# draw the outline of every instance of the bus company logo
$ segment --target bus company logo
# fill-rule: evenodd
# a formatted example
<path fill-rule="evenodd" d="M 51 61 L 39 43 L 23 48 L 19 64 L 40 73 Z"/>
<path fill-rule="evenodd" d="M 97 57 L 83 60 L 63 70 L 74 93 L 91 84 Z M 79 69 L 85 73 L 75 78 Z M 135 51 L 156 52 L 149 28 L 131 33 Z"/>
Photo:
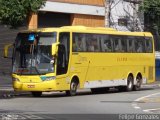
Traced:
<path fill-rule="evenodd" d="M 117 58 L 117 61 L 121 61 L 126 62 L 127 60 L 127 58 L 125 57 L 124 57 Z"/>
<path fill-rule="evenodd" d="M 27 85 L 28 88 L 35 88 L 35 85 Z"/>

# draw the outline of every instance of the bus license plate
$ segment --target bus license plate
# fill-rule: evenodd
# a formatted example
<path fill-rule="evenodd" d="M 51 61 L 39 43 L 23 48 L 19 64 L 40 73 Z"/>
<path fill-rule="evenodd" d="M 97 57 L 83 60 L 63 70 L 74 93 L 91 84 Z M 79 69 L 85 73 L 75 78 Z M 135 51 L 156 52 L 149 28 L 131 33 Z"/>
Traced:
<path fill-rule="evenodd" d="M 27 85 L 29 89 L 30 88 L 35 88 L 35 85 Z"/>

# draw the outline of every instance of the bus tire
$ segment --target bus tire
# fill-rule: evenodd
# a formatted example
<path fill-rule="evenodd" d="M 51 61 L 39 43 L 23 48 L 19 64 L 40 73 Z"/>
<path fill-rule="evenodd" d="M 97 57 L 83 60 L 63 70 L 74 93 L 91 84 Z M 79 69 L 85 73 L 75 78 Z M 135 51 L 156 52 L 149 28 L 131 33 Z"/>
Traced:
<path fill-rule="evenodd" d="M 129 75 L 127 79 L 127 82 L 126 91 L 132 91 L 133 89 L 133 80 L 134 80 L 132 75 Z"/>
<path fill-rule="evenodd" d="M 140 75 L 139 74 L 136 78 L 136 83 L 133 87 L 133 90 L 138 91 L 140 90 L 142 82 L 142 76 Z"/>
<path fill-rule="evenodd" d="M 42 92 L 36 91 L 32 91 L 34 92 L 31 92 L 33 97 L 41 97 L 42 96 Z"/>
<path fill-rule="evenodd" d="M 120 86 L 118 87 L 119 91 L 123 92 L 128 91 L 128 92 L 133 90 L 133 76 L 131 75 L 129 75 L 127 79 L 127 86 Z"/>
<path fill-rule="evenodd" d="M 77 92 L 78 82 L 77 80 L 72 80 L 71 84 L 70 85 L 70 90 L 67 90 L 66 93 L 67 96 L 75 96 Z"/>

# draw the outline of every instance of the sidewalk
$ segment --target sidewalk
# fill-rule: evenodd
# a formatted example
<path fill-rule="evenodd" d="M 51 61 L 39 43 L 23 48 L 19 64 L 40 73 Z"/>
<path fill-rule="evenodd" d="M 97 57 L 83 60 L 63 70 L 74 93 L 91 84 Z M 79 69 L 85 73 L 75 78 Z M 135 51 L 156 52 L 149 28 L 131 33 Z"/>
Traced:
<path fill-rule="evenodd" d="M 18 92 L 14 91 L 14 90 L 11 85 L 9 88 L 9 86 L 7 87 L 0 87 L 0 99 L 7 99 L 12 98 L 16 96 L 24 95 L 28 95 L 31 93 L 29 92 Z"/>
<path fill-rule="evenodd" d="M 14 91 L 12 87 L 13 86 L 3 86 L 5 87 L 0 86 L 0 99 L 4 98 L 2 99 L 9 98 L 13 97 L 14 93 Z"/>
<path fill-rule="evenodd" d="M 156 82 L 150 84 L 142 85 L 142 88 L 151 88 L 149 87 L 156 88 L 160 88 L 160 81 L 156 81 Z"/>

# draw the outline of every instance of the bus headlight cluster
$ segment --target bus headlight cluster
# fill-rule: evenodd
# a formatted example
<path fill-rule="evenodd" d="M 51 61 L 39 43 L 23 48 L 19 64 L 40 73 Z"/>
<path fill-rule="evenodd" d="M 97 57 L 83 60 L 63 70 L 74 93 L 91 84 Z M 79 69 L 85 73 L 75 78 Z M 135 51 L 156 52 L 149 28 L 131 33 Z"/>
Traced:
<path fill-rule="evenodd" d="M 42 82 L 43 81 L 47 81 L 54 80 L 57 78 L 54 76 L 45 76 L 41 77 Z"/>

